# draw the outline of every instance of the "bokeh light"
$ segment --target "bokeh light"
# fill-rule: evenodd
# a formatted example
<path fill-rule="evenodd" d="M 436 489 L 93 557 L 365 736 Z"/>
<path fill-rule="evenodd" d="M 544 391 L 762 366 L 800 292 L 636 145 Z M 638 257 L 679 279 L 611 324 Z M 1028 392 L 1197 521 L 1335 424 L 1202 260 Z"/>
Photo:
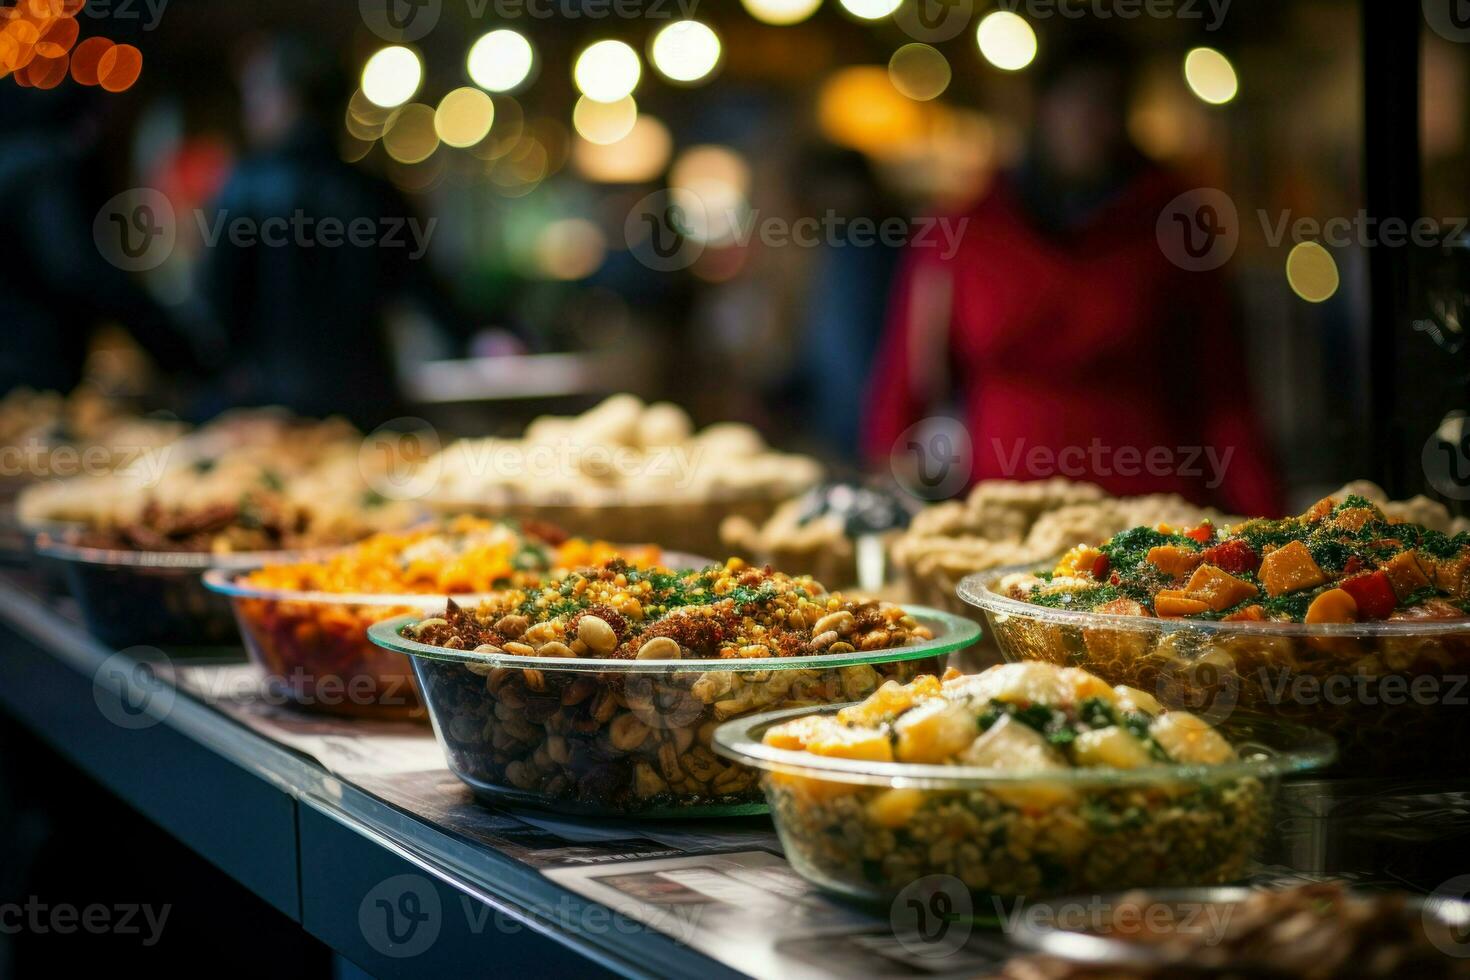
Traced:
<path fill-rule="evenodd" d="M 987 15 L 980 22 L 976 34 L 978 46 L 984 58 L 995 67 L 1008 71 L 1016 71 L 1024 68 L 1034 60 L 1037 52 L 1037 38 L 1030 24 L 1018 14 L 999 9 Z"/>
<path fill-rule="evenodd" d="M 435 130 L 440 140 L 448 146 L 460 148 L 471 146 L 480 142 L 491 130 L 494 117 L 494 106 L 492 98 L 480 89 L 466 86 L 452 90 L 443 97 L 435 113 Z"/>
<path fill-rule="evenodd" d="M 865 20 L 876 20 L 892 14 L 901 4 L 904 0 L 840 0 L 841 6 L 848 12 L 854 16 Z"/>
<path fill-rule="evenodd" d="M 534 261 L 538 271 L 548 278 L 566 281 L 583 279 L 595 272 L 603 263 L 606 252 L 606 241 L 603 232 L 591 221 L 584 218 L 571 217 L 549 222 L 537 234 L 533 248 Z"/>
<path fill-rule="evenodd" d="M 1197 47 L 1188 52 L 1184 62 L 1184 76 L 1191 91 L 1204 102 L 1214 105 L 1222 105 L 1234 99 L 1238 92 L 1238 78 L 1235 70 L 1228 58 L 1217 50 L 1206 47 Z"/>
<path fill-rule="evenodd" d="M 98 70 L 102 56 L 114 46 L 114 42 L 104 37 L 94 36 L 83 40 L 77 45 L 72 53 L 71 64 L 71 73 L 73 80 L 82 85 L 94 86 L 99 84 Z"/>
<path fill-rule="evenodd" d="M 690 238 L 713 245 L 726 244 L 733 240 L 748 209 L 747 196 L 751 180 L 750 167 L 739 153 L 728 147 L 715 144 L 691 146 L 678 156 L 670 169 L 668 183 L 676 201 L 686 196 L 697 198 L 697 205 L 684 207 Z"/>
<path fill-rule="evenodd" d="M 820 6 L 822 0 L 741 0 L 743 6 L 750 15 L 758 20 L 768 24 L 781 26 L 795 24 L 807 19 L 815 13 Z"/>
<path fill-rule="evenodd" d="M 143 64 L 143 53 L 135 46 L 128 44 L 120 44 L 113 46 L 103 53 L 97 64 L 97 76 L 101 87 L 110 92 L 121 92 L 132 86 L 140 76 Z"/>
<path fill-rule="evenodd" d="M 1301 299 L 1314 303 L 1324 302 L 1336 293 L 1340 284 L 1340 276 L 1335 261 L 1328 250 L 1318 243 L 1308 241 L 1299 243 L 1292 248 L 1288 255 L 1286 263 L 1286 275 L 1291 288 Z"/>
<path fill-rule="evenodd" d="M 668 25 L 654 35 L 650 48 L 651 63 L 666 78 L 676 82 L 691 83 L 707 78 L 719 63 L 722 51 L 720 39 L 709 26 L 695 20 L 684 20 Z"/>
<path fill-rule="evenodd" d="M 575 63 L 573 77 L 579 91 L 592 100 L 602 102 L 615 102 L 631 94 L 636 88 L 641 76 L 641 64 L 636 51 L 626 43 L 615 40 L 604 40 L 593 43 L 580 54 Z"/>
<path fill-rule="evenodd" d="M 901 94 L 893 85 L 885 68 L 874 66 L 853 66 L 835 71 L 823 85 L 817 96 L 818 123 L 824 135 L 834 143 L 877 155 L 920 138 L 924 129 L 924 107 Z"/>
<path fill-rule="evenodd" d="M 382 142 L 385 150 L 392 159 L 407 164 L 417 163 L 428 158 L 437 148 L 439 140 L 435 125 L 435 111 L 428 106 L 418 102 L 406 106 L 394 117 L 382 136 Z"/>
<path fill-rule="evenodd" d="M 534 51 L 529 41 L 515 30 L 500 29 L 489 32 L 478 39 L 468 53 L 466 65 L 470 78 L 475 84 L 488 91 L 497 93 L 511 91 L 524 82 L 530 75 L 535 63 Z"/>
<path fill-rule="evenodd" d="M 573 127 L 579 136 L 592 143 L 602 145 L 616 143 L 631 131 L 638 117 L 637 103 L 631 95 L 615 102 L 599 102 L 583 96 L 578 99 L 573 111 Z"/>
<path fill-rule="evenodd" d="M 606 183 L 642 183 L 656 179 L 667 166 L 672 151 L 673 139 L 666 126 L 653 116 L 641 113 L 627 136 L 613 144 L 601 145 L 584 140 L 577 141 L 573 151 L 573 160 L 579 172 L 590 180 Z"/>
<path fill-rule="evenodd" d="M 367 98 L 377 106 L 389 108 L 401 105 L 411 99 L 422 83 L 423 67 L 419 56 L 409 48 L 401 46 L 390 46 L 380 50 L 369 58 L 362 71 L 361 88 Z"/>
<path fill-rule="evenodd" d="M 888 70 L 890 81 L 897 90 L 909 98 L 919 101 L 927 101 L 936 98 L 946 90 L 952 78 L 951 67 L 941 52 L 927 44 L 919 43 L 908 43 L 897 49 L 889 61 Z"/>
<path fill-rule="evenodd" d="M 36 43 L 36 54 L 41 57 L 58 58 L 68 53 L 76 42 L 79 34 L 78 22 L 70 17 L 63 17 L 50 23 Z"/>

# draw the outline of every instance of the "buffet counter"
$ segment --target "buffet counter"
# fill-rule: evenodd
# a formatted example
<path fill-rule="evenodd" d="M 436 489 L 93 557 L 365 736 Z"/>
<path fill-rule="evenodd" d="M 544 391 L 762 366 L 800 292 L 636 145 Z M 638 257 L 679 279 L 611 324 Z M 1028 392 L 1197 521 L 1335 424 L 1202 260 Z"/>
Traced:
<path fill-rule="evenodd" d="M 768 820 L 760 817 L 689 821 L 597 821 L 484 808 L 452 774 L 425 726 L 310 717 L 274 702 L 236 649 L 133 648 L 115 652 L 89 637 L 71 600 L 47 600 L 26 577 L 0 578 L 0 620 L 7 670 L 0 706 L 99 782 L 343 956 L 375 976 L 474 975 L 490 962 L 499 974 L 523 967 L 555 975 L 692 976 L 827 976 L 907 973 L 937 953 L 880 916 L 825 898 L 786 866 Z M 962 951 L 947 943 L 941 973 L 982 973 L 1006 958 L 1004 944 L 977 932 Z"/>

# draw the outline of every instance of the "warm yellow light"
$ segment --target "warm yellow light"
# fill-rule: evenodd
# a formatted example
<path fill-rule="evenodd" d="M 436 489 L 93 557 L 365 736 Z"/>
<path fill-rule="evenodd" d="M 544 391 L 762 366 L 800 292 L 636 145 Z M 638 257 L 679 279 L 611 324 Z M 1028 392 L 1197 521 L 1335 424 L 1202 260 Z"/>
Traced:
<path fill-rule="evenodd" d="M 401 105 L 412 97 L 421 84 L 423 71 L 421 62 L 417 54 L 409 48 L 401 46 L 390 46 L 380 50 L 370 57 L 362 70 L 361 87 L 366 98 L 376 106 L 390 108 Z"/>
<path fill-rule="evenodd" d="M 742 4 L 750 15 L 756 19 L 765 23 L 779 26 L 795 24 L 805 20 L 815 13 L 821 4 L 821 0 L 742 0 Z"/>
<path fill-rule="evenodd" d="M 615 102 L 631 94 L 636 88 L 641 76 L 641 66 L 637 53 L 626 43 L 614 40 L 602 40 L 591 45 L 578 56 L 574 69 L 574 81 L 579 91 L 591 100 L 602 102 Z"/>
<path fill-rule="evenodd" d="M 490 92 L 507 92 L 522 84 L 530 74 L 534 63 L 534 53 L 529 41 L 515 30 L 500 29 L 489 32 L 478 39 L 468 53 L 466 65 L 471 81 Z"/>
<path fill-rule="evenodd" d="M 642 183 L 656 179 L 668 164 L 672 149 L 672 137 L 666 127 L 653 116 L 641 113 L 628 135 L 614 144 L 602 145 L 580 140 L 574 146 L 573 159 L 579 171 L 588 179 L 606 183 Z"/>
<path fill-rule="evenodd" d="M 1330 253 L 1320 244 L 1308 241 L 1299 243 L 1292 248 L 1286 261 L 1286 273 L 1289 285 L 1301 299 L 1314 303 L 1320 303 L 1332 297 L 1340 286 L 1340 277 L 1336 264 Z"/>
<path fill-rule="evenodd" d="M 895 89 L 885 69 L 879 66 L 857 65 L 840 69 L 829 76 L 818 92 L 817 103 L 818 123 L 824 135 L 832 142 L 876 155 L 887 153 L 923 136 L 925 119 L 924 109 Z"/>
<path fill-rule="evenodd" d="M 662 75 L 673 81 L 689 83 L 704 79 L 714 70 L 721 56 L 721 43 L 717 35 L 709 26 L 694 20 L 674 22 L 660 30 L 652 40 L 650 54 L 653 65 Z"/>
<path fill-rule="evenodd" d="M 578 99 L 573 111 L 573 126 L 579 136 L 592 143 L 602 145 L 616 143 L 631 131 L 638 117 L 637 104 L 631 95 L 615 102 L 607 103 L 594 101 L 584 96 Z"/>
<path fill-rule="evenodd" d="M 950 83 L 952 76 L 950 65 L 941 52 L 927 44 L 910 43 L 902 46 L 891 57 L 888 68 L 889 77 L 893 87 L 906 96 L 917 101 L 926 101 L 934 99 L 944 92 Z"/>
<path fill-rule="evenodd" d="M 569 281 L 586 278 L 600 267 L 605 257 L 606 245 L 604 235 L 597 225 L 587 219 L 574 217 L 552 221 L 537 234 L 533 247 L 534 260 L 538 271 L 548 278 Z"/>
<path fill-rule="evenodd" d="M 440 141 L 435 128 L 435 111 L 428 106 L 416 103 L 404 107 L 393 119 L 391 125 L 383 134 L 382 141 L 385 150 L 391 158 L 401 163 L 410 164 L 421 162 L 433 154 Z"/>
<path fill-rule="evenodd" d="M 1024 68 L 1034 60 L 1037 52 L 1037 38 L 1032 28 L 1026 20 L 1013 12 L 1001 10 L 993 12 L 982 19 L 977 29 L 977 41 L 982 54 L 994 67 L 1009 71 L 1016 71 Z"/>
<path fill-rule="evenodd" d="M 1218 105 L 1228 103 L 1236 97 L 1238 90 L 1238 80 L 1236 72 L 1228 58 L 1217 50 L 1206 47 L 1199 47 L 1187 52 L 1184 63 L 1184 74 L 1187 84 L 1197 97 L 1209 104 Z"/>
<path fill-rule="evenodd" d="M 710 244 L 727 244 L 738 230 L 741 221 L 748 208 L 746 196 L 751 182 L 750 168 L 741 155 L 729 147 L 715 144 L 691 146 L 676 158 L 669 172 L 668 183 L 676 202 L 684 203 L 689 237 Z"/>
<path fill-rule="evenodd" d="M 901 4 L 902 0 L 840 0 L 841 6 L 851 14 L 861 19 L 868 20 L 876 20 L 892 14 Z"/>
<path fill-rule="evenodd" d="M 454 147 L 468 147 L 478 143 L 490 132 L 494 117 L 494 103 L 489 95 L 477 88 L 465 86 L 454 90 L 446 94 L 441 101 L 435 114 L 435 130 L 440 140 L 447 145 Z"/>

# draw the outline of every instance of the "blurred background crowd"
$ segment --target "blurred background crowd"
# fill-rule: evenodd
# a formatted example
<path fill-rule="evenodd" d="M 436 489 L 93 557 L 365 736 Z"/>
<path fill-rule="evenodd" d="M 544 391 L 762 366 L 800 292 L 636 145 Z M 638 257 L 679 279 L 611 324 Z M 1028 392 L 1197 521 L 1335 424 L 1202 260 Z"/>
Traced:
<path fill-rule="evenodd" d="M 964 3 L 928 6 L 894 0 L 565 0 L 561 3 L 377 0 L 352 3 L 25 0 L 0 6 L 0 323 L 0 388 L 73 389 L 82 383 L 197 423 L 231 406 L 279 404 L 313 417 L 341 413 L 365 429 L 408 414 L 469 435 L 517 431 L 538 412 L 579 410 L 618 390 L 685 405 L 697 422 L 749 421 L 779 447 L 816 454 L 841 474 L 871 468 L 923 418 L 957 418 L 972 440 L 972 478 L 1060 475 L 1097 481 L 1114 494 L 1171 491 L 1239 512 L 1272 512 L 1363 470 L 1366 302 L 1362 243 L 1297 243 L 1282 222 L 1357 215 L 1364 195 L 1359 4 L 1338 0 L 1262 4 Z M 1466 49 L 1426 30 L 1422 87 L 1426 206 L 1432 215 L 1466 213 Z M 1215 447 L 1233 454 L 1219 474 L 1125 472 L 1087 451 L 1066 471 L 1062 449 Z M 1183 254 L 1165 244 L 1171 202 L 1203 187 L 1225 204 L 1189 210 Z M 1187 239 L 1234 208 L 1228 262 L 1195 255 Z"/>

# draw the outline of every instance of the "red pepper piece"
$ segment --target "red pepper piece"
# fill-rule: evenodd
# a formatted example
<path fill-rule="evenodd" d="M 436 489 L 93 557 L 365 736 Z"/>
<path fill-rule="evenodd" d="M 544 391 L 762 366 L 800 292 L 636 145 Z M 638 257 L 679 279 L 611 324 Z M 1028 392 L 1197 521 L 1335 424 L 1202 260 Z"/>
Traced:
<path fill-rule="evenodd" d="M 1391 615 L 1397 606 L 1397 598 L 1387 573 L 1380 570 L 1341 581 L 1337 586 L 1353 596 L 1360 616 L 1367 619 L 1382 620 Z"/>
<path fill-rule="evenodd" d="M 1356 555 L 1351 555 L 1345 564 L 1343 571 L 1343 576 L 1346 577 L 1355 575 L 1367 567 L 1363 559 Z"/>
<path fill-rule="evenodd" d="M 1189 538 L 1202 545 L 1207 545 L 1213 540 L 1215 531 L 1213 525 L 1208 523 L 1204 523 L 1189 531 L 1184 532 L 1184 536 Z"/>
<path fill-rule="evenodd" d="M 1110 566 L 1110 560 L 1106 555 L 1100 554 L 1095 560 L 1092 567 L 1091 572 L 1094 579 L 1100 581 L 1108 574 Z"/>
<path fill-rule="evenodd" d="M 1227 541 L 1202 551 L 1202 561 L 1229 573 L 1238 575 L 1249 572 L 1253 573 L 1260 567 L 1261 558 L 1246 542 L 1237 539 Z"/>

